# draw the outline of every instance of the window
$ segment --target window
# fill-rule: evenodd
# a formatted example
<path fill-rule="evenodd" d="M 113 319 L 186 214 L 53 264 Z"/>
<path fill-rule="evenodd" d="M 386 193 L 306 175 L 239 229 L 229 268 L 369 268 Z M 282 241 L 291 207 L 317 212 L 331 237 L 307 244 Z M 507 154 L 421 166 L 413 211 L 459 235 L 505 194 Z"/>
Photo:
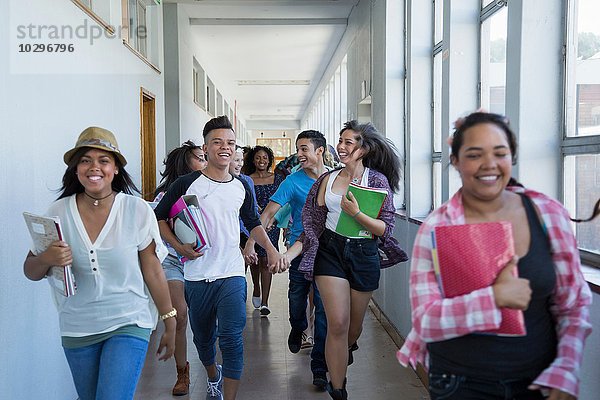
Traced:
<path fill-rule="evenodd" d="M 341 63 L 330 78 L 329 82 L 322 92 L 315 96 L 315 101 L 311 109 L 306 112 L 302 120 L 302 129 L 314 129 L 323 133 L 328 143 L 335 145 L 338 141 L 338 133 L 341 129 L 342 125 L 347 121 L 347 62 L 345 56 Z"/>
<path fill-rule="evenodd" d="M 342 124 L 348 121 L 348 117 L 347 110 L 348 110 L 347 103 L 347 89 L 348 85 L 347 76 L 347 54 L 343 60 L 340 67 L 340 94 L 341 98 L 340 105 L 340 117 Z M 337 143 L 337 135 L 335 139 L 334 143 Z M 341 125 L 340 128 L 341 131 Z"/>
<path fill-rule="evenodd" d="M 203 69 L 195 58 L 193 58 L 193 99 L 196 104 L 204 110 L 206 110 L 206 99 L 207 97 L 206 92 L 205 73 Z"/>
<path fill-rule="evenodd" d="M 153 0 L 122 0 L 123 18 L 123 41 L 132 49 L 145 59 L 152 65 L 158 65 L 158 20 L 159 8 Z"/>
<path fill-rule="evenodd" d="M 223 110 L 223 99 L 221 94 L 218 90 L 216 99 L 217 103 L 216 108 L 217 113 L 215 114 L 218 116 L 226 115 Z"/>
<path fill-rule="evenodd" d="M 580 0 L 574 4 L 571 14 L 569 33 L 571 46 L 568 48 L 567 73 L 567 136 L 577 136 L 600 135 L 600 25 L 597 20 L 600 16 L 600 5 L 597 0 Z"/>
<path fill-rule="evenodd" d="M 590 215 L 596 202 L 600 196 L 600 26 L 597 22 L 600 17 L 600 5 L 597 0 L 581 0 L 568 3 L 565 88 L 565 133 L 562 147 L 563 161 L 563 193 L 564 203 L 572 217 L 583 218 Z M 576 224 L 574 228 L 583 259 L 593 265 L 600 266 L 600 219 L 589 222 Z"/>
<path fill-rule="evenodd" d="M 507 15 L 507 10 L 506 3 L 502 1 L 495 1 L 484 7 L 481 13 L 481 45 L 480 54 L 481 58 L 480 81 L 480 103 L 481 107 L 492 112 L 505 115 L 506 64 Z"/>
<path fill-rule="evenodd" d="M 433 70 L 432 117 L 432 160 L 433 164 L 432 173 L 432 210 L 438 207 L 442 204 L 442 153 L 443 140 L 447 135 L 442 126 L 442 78 L 443 80 L 442 65 L 443 33 L 443 0 L 434 0 L 434 24 L 433 63 Z"/>
<path fill-rule="evenodd" d="M 211 116 L 215 116 L 216 104 L 216 93 L 215 86 L 211 79 L 207 75 L 206 82 L 206 110 Z"/>

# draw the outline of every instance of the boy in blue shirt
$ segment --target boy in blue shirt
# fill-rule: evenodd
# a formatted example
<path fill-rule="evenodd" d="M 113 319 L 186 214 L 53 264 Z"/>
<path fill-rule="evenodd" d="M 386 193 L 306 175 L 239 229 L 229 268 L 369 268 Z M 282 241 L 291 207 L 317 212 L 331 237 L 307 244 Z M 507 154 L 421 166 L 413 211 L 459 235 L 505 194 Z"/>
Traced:
<path fill-rule="evenodd" d="M 297 155 L 301 168 L 287 177 L 281 184 L 266 207 L 261 216 L 261 222 L 267 231 L 270 226 L 277 223 L 273 218 L 279 209 L 288 203 L 291 207 L 292 223 L 290 230 L 289 245 L 293 245 L 303 231 L 302 220 L 302 210 L 310 189 L 318 177 L 327 170 L 323 157 L 326 147 L 326 140 L 322 133 L 314 130 L 307 130 L 300 133 L 296 139 Z M 314 344 L 311 354 L 311 370 L 313 374 L 313 385 L 317 386 L 320 390 L 324 390 L 327 383 L 326 373 L 327 369 L 324 352 L 326 333 L 326 321 L 325 312 L 316 286 L 313 282 L 306 279 L 298 269 L 302 256 L 300 255 L 291 262 L 289 273 L 289 318 L 291 330 L 288 340 L 288 347 L 292 353 L 298 353 L 302 344 L 302 334 L 308 325 L 306 314 L 308 295 L 312 285 L 314 292 L 315 316 Z M 255 245 L 250 240 L 246 247 Z"/>

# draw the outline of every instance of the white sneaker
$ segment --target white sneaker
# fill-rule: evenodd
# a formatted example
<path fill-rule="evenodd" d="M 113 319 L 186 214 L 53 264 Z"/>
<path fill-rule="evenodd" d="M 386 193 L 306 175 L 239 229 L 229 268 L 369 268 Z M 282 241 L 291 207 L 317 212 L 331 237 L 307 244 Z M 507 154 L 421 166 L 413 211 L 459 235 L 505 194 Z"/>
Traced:
<path fill-rule="evenodd" d="M 253 296 L 252 299 L 252 303 L 255 309 L 260 309 L 261 305 L 261 297 Z"/>
<path fill-rule="evenodd" d="M 206 400 L 210 400 L 214 399 L 219 400 L 223 400 L 222 386 L 223 386 L 222 366 L 217 364 L 216 366 L 219 377 L 218 381 L 212 382 L 207 376 L 207 391 Z"/>
<path fill-rule="evenodd" d="M 306 335 L 303 331 L 302 336 L 302 340 L 301 349 L 305 349 L 312 348 L 314 345 L 314 340 L 312 336 L 310 336 Z"/>

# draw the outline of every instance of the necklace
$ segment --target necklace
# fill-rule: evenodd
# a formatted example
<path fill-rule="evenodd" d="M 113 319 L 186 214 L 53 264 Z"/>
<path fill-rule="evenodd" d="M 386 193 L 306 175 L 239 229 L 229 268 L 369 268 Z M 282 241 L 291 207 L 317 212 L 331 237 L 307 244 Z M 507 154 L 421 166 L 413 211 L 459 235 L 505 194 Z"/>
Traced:
<path fill-rule="evenodd" d="M 364 168 L 363 170 L 359 176 L 357 177 L 351 177 L 348 173 L 348 175 L 351 179 L 351 183 L 356 184 L 360 184 L 362 180 L 362 176 L 364 173 Z"/>
<path fill-rule="evenodd" d="M 205 199 L 211 195 L 216 191 L 219 186 L 218 184 L 226 183 L 224 182 L 228 179 L 229 179 L 230 175 L 228 173 L 227 176 L 221 180 L 215 179 L 213 179 L 206 175 L 203 175 L 207 178 L 208 182 L 208 187 L 205 194 L 200 196 L 201 199 Z M 216 182 L 218 183 L 214 185 L 214 188 L 212 182 Z M 212 186 L 212 191 L 211 189 Z"/>
<path fill-rule="evenodd" d="M 94 205 L 92 206 L 98 206 L 100 201 L 101 201 L 113 195 L 113 194 L 112 190 L 111 193 L 104 197 L 98 198 L 94 197 L 90 195 L 85 191 L 83 193 L 88 197 L 94 200 L 92 204 Z"/>

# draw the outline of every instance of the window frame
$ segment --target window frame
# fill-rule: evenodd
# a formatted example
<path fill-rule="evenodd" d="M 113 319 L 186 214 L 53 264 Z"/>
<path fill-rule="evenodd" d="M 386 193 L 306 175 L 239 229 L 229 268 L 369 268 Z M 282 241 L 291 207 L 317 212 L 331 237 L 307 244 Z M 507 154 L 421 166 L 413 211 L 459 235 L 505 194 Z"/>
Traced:
<path fill-rule="evenodd" d="M 443 0 L 434 0 L 432 11 L 432 28 L 433 32 L 432 37 L 433 39 L 431 61 L 431 75 L 432 79 L 431 86 L 431 202 L 430 213 L 444 202 L 443 194 L 441 196 L 444 177 L 442 159 L 443 135 L 440 130 L 439 138 L 436 132 L 436 128 L 442 129 L 442 126 L 436 127 L 436 114 L 439 106 L 440 118 L 440 126 L 441 124 L 441 113 L 443 109 L 441 102 L 436 107 L 436 71 L 435 64 L 436 56 L 442 57 L 444 42 L 443 26 L 444 24 Z M 437 17 L 441 17 L 441 38 L 436 44 L 437 22 Z M 441 180 L 438 174 L 438 172 L 434 166 L 439 163 L 441 172 Z M 441 2 L 441 14 L 437 13 L 436 5 Z M 440 77 L 439 86 L 440 90 L 442 90 L 443 73 Z M 441 194 L 440 204 L 438 204 L 437 194 Z M 440 58 L 440 64 L 443 59 Z"/>
<path fill-rule="evenodd" d="M 93 5 L 95 0 L 89 0 L 90 4 L 89 6 L 81 0 L 71 0 L 73 3 L 103 28 L 107 32 L 111 35 L 115 35 L 115 28 L 111 25 L 109 21 L 107 21 L 102 17 L 94 11 Z"/>
<path fill-rule="evenodd" d="M 482 5 L 480 16 L 479 40 L 480 42 L 479 46 L 480 52 L 479 71 L 478 94 L 478 103 L 480 107 L 484 107 L 482 103 L 483 96 L 483 82 L 482 75 L 483 65 L 481 57 L 482 57 L 482 46 L 483 44 L 481 38 L 484 22 L 501 12 L 505 7 L 508 8 L 508 0 L 497 0 L 493 1 L 487 5 L 483 6 L 483 0 L 481 3 Z M 504 107 L 504 114 L 506 114 L 506 89 L 507 83 L 505 79 Z M 506 60 L 505 62 L 505 78 L 506 80 Z M 507 39 L 508 37 L 508 21 L 507 23 Z M 489 108 L 490 104 L 488 104 L 485 108 Z"/>
<path fill-rule="evenodd" d="M 150 55 L 149 48 L 152 47 L 148 39 L 153 36 L 150 33 L 148 18 L 148 12 L 147 7 L 153 4 L 158 5 L 152 0 L 121 0 L 122 17 L 121 34 L 122 43 L 132 52 L 146 64 L 158 73 L 160 74 L 161 72 L 158 66 L 151 60 Z M 144 10 L 144 28 L 145 32 L 143 51 L 138 45 L 139 41 L 132 42 L 130 38 L 132 29 L 133 29 L 131 22 L 129 5 L 130 1 L 134 1 L 136 4 L 136 14 L 135 12 L 136 22 L 135 28 L 137 31 L 139 24 L 138 8 L 141 4 Z"/>
<path fill-rule="evenodd" d="M 600 135 L 593 135 L 579 136 L 569 135 L 569 125 L 568 116 L 570 104 L 569 101 L 569 85 L 574 73 L 570 75 L 570 69 L 575 67 L 570 58 L 570 47 L 575 46 L 575 42 L 578 32 L 575 32 L 573 28 L 575 23 L 574 19 L 576 14 L 575 6 L 575 2 L 566 2 L 564 9 L 565 16 L 563 52 L 562 113 L 562 140 L 560 144 L 560 156 L 559 161 L 560 181 L 559 186 L 561 201 L 564 204 L 566 200 L 565 186 L 566 172 L 565 163 L 567 157 L 581 155 L 600 155 Z M 579 248 L 580 257 L 583 263 L 595 268 L 600 269 L 600 254 Z M 577 98 L 571 101 L 577 101 Z"/>

